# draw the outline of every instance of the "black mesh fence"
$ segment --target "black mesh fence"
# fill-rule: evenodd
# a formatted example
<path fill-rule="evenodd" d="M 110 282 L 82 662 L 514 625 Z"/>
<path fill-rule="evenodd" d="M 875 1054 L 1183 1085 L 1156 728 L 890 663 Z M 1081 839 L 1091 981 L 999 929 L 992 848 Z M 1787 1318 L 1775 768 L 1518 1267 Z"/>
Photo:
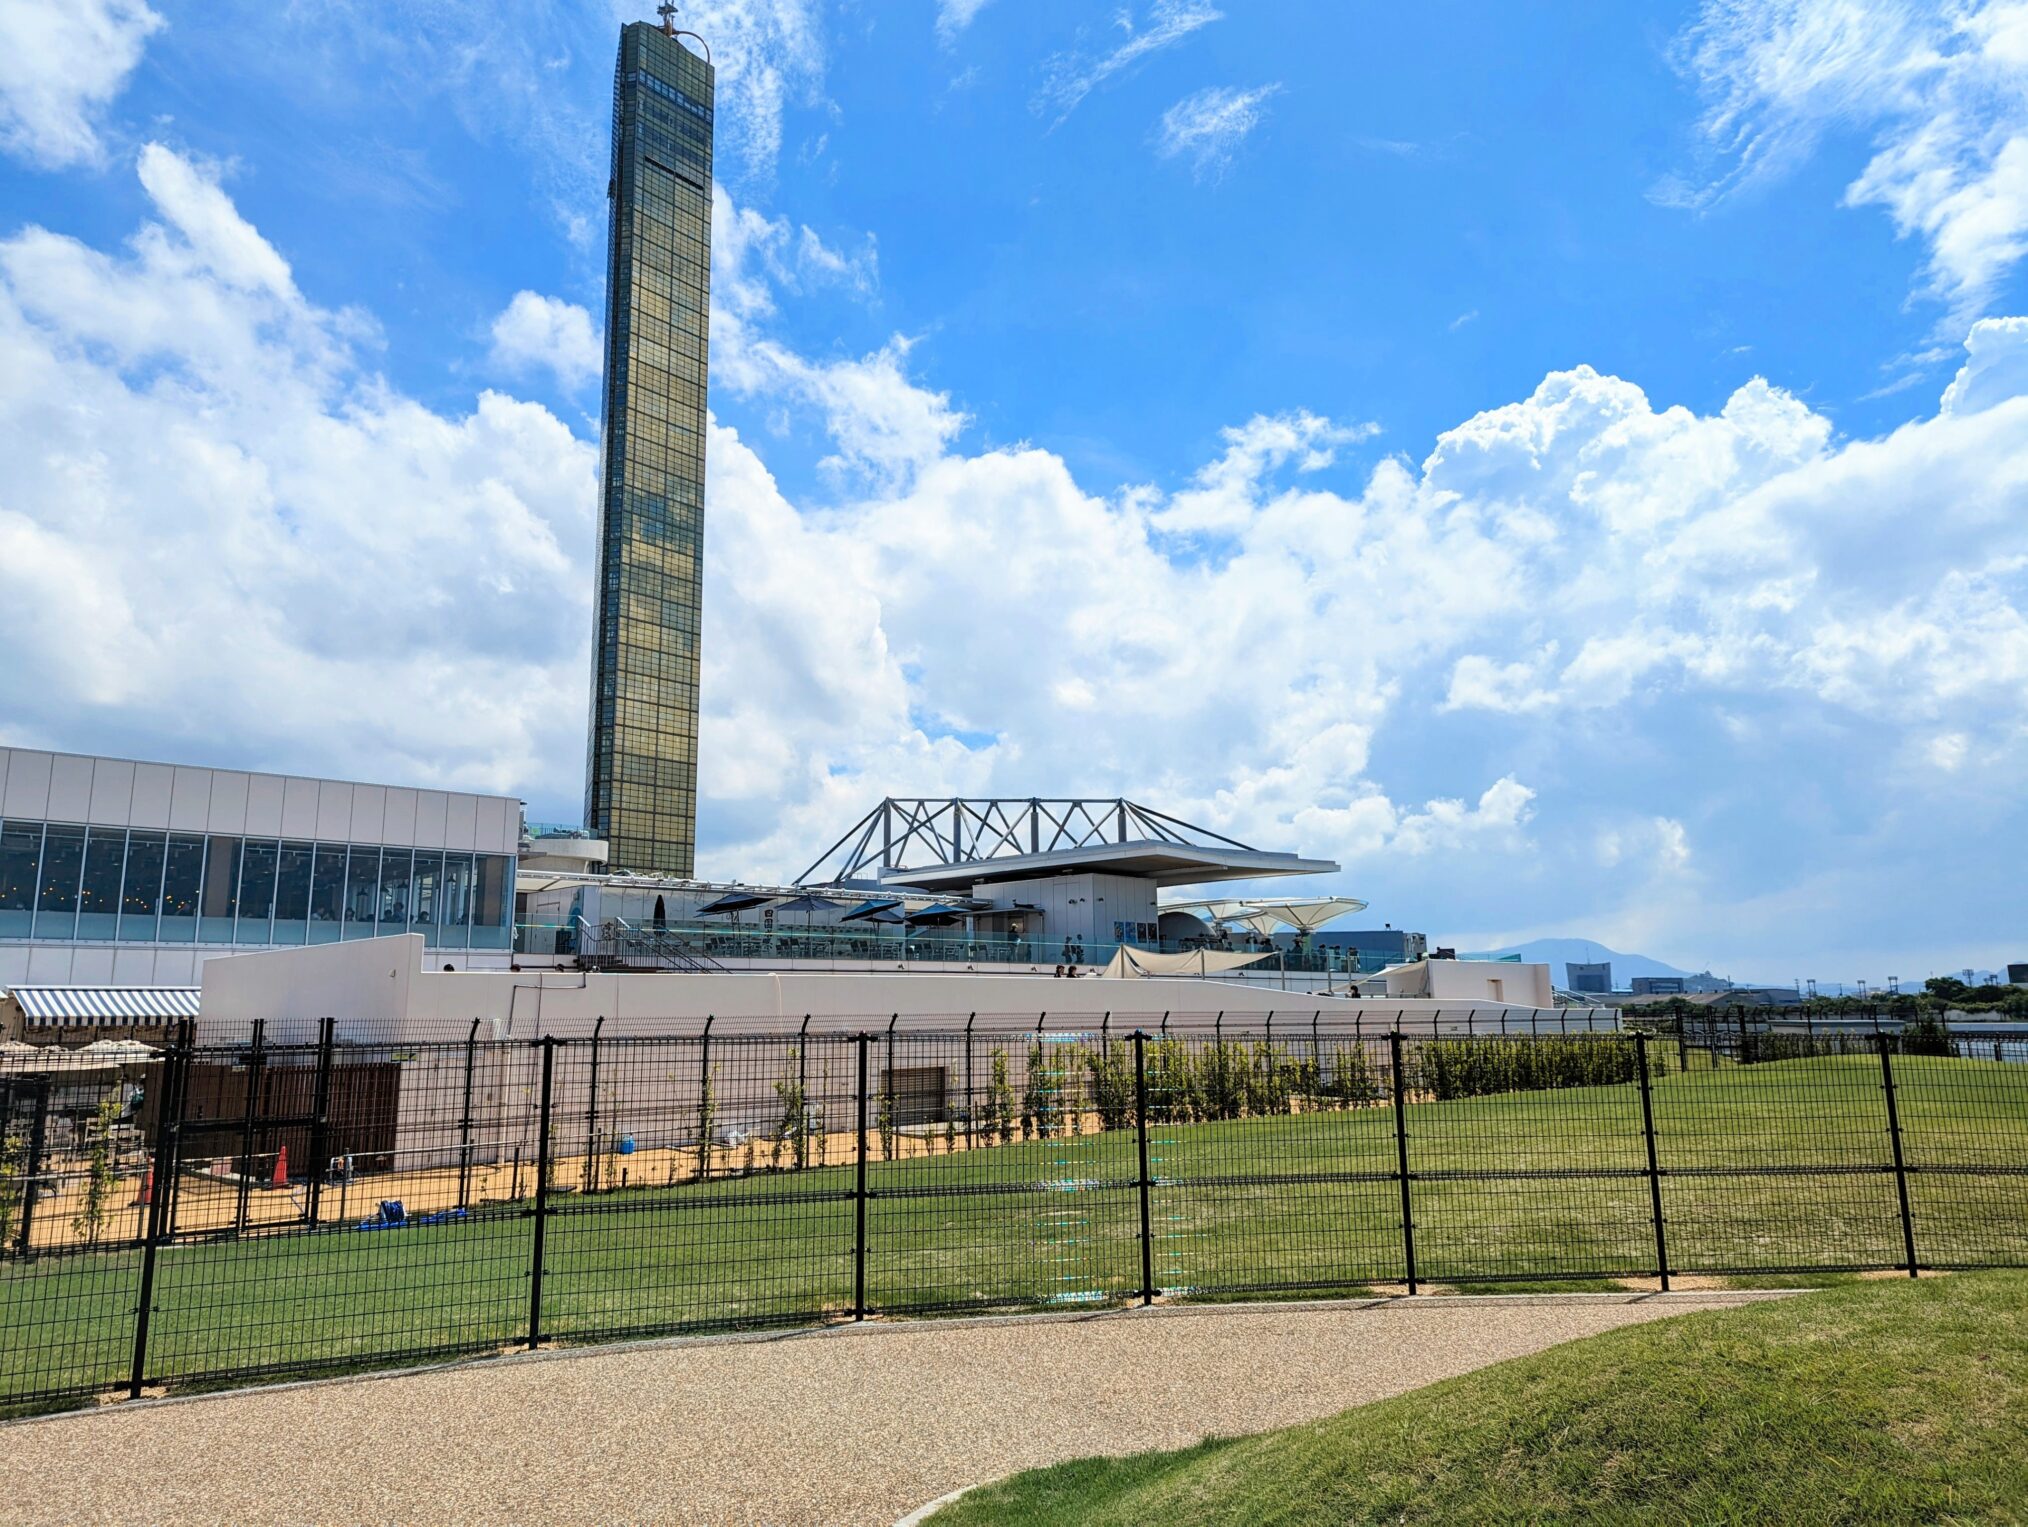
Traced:
<path fill-rule="evenodd" d="M 2028 1047 L 1937 1027 L 1795 1033 L 1717 1024 L 1666 1034 L 1541 1031 L 1422 1034 L 1304 1019 L 1071 1032 L 997 1022 L 936 1030 L 505 1040 L 479 1034 L 414 1045 L 339 1044 L 328 1021 L 313 1041 L 180 1044 L 140 1064 L 78 1060 L 0 1076 L 0 1408 L 33 1410 L 93 1396 L 368 1367 L 538 1345 L 956 1311 L 1580 1282 L 2028 1264 Z"/>

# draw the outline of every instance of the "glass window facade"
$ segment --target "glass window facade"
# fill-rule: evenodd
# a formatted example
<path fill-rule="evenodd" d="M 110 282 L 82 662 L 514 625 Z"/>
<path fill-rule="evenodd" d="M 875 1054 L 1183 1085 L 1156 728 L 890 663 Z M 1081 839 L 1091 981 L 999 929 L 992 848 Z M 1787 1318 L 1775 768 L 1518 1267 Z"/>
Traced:
<path fill-rule="evenodd" d="M 694 873 L 696 763 L 713 137 L 714 79 L 711 65 L 654 26 L 637 22 L 623 28 L 615 78 L 600 534 L 587 777 L 587 825 L 610 843 L 612 867 L 682 876 Z"/>
<path fill-rule="evenodd" d="M 507 950 L 511 937 L 512 856 L 180 833 L 8 819 L 0 823 L 0 939 L 210 944 L 256 946 L 320 943 L 389 933 L 420 932 L 432 948 Z"/>

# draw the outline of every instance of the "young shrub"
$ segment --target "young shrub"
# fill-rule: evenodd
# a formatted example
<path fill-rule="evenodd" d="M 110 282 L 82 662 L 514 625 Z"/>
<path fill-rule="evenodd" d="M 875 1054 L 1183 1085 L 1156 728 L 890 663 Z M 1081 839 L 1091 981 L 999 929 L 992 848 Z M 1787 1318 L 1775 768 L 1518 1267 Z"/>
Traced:
<path fill-rule="evenodd" d="M 878 1105 L 877 1124 L 883 1161 L 895 1159 L 898 1143 L 898 1129 L 895 1116 L 894 1101 L 891 1089 L 883 1089 Z"/>
<path fill-rule="evenodd" d="M 809 1133 L 804 1089 L 798 1078 L 800 1055 L 798 1049 L 792 1047 L 785 1058 L 783 1074 L 773 1083 L 780 1107 L 780 1114 L 775 1132 L 774 1164 L 778 1166 L 783 1143 L 788 1145 L 792 1166 L 799 1171 L 809 1165 Z"/>
<path fill-rule="evenodd" d="M 698 1108 L 697 1179 L 701 1181 L 709 1178 L 712 1162 L 713 1138 L 716 1125 L 715 1067 L 703 1074 Z"/>
<path fill-rule="evenodd" d="M 1907 1021 L 1900 1032 L 1898 1047 L 1902 1053 L 1910 1055 L 1955 1056 L 1959 1053 L 1944 1022 L 1934 1014 L 1922 1013 Z"/>
<path fill-rule="evenodd" d="M 12 1240 L 16 1221 L 22 1204 L 25 1143 L 20 1134 L 7 1132 L 5 1120 L 0 1120 L 0 1249 L 4 1249 Z"/>
<path fill-rule="evenodd" d="M 89 1243 L 94 1243 L 105 1221 L 116 1184 L 113 1136 L 112 1131 L 121 1111 L 117 1095 L 109 1095 L 102 1099 L 88 1128 L 87 1172 L 82 1200 L 72 1223 L 74 1231 Z"/>
<path fill-rule="evenodd" d="M 1021 1138 L 1025 1141 L 1038 1137 L 1047 1138 L 1047 1082 L 1043 1046 L 1039 1040 L 1031 1040 L 1028 1049 L 1020 1116 Z"/>
<path fill-rule="evenodd" d="M 992 1078 L 987 1109 L 989 1127 L 987 1131 L 989 1142 L 1008 1143 L 1014 1138 L 1014 1102 L 1009 1073 L 1009 1058 L 1005 1048 L 996 1046 L 992 1053 Z"/>
<path fill-rule="evenodd" d="M 1131 1127 L 1134 1102 L 1134 1073 L 1130 1046 L 1120 1041 L 1112 1041 L 1088 1053 L 1085 1058 L 1090 1075 L 1090 1089 L 1093 1106 L 1098 1114 L 1101 1132 Z"/>

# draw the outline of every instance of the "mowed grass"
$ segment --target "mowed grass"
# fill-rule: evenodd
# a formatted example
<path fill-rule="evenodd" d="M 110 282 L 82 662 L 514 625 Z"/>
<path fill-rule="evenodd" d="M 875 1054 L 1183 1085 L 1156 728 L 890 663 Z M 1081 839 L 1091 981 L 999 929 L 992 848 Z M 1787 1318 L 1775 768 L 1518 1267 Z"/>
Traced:
<path fill-rule="evenodd" d="M 533 1221 L 525 1204 L 491 1208 L 461 1222 L 370 1234 L 344 1227 L 172 1245 L 158 1251 L 148 1378 L 177 1385 L 492 1350 L 527 1337 Z M 1657 1075 L 1652 1094 L 1672 1269 L 1748 1276 L 1891 1265 L 1905 1256 L 1877 1058 L 1852 1055 Z M 545 1234 L 542 1336 L 559 1342 L 847 1316 L 853 1304 L 854 1168 L 833 1166 L 553 1199 Z M 1638 1086 L 1629 1084 L 1412 1104 L 1406 1113 L 1418 1274 L 1425 1283 L 1474 1287 L 1652 1275 L 1656 1252 Z M 1393 1109 L 1375 1107 L 1209 1123 L 1150 1125 L 1154 1282 L 1167 1298 L 1350 1292 L 1401 1280 L 1404 1254 Z M 1068 1307 L 1133 1297 L 1142 1286 L 1134 1132 L 1125 1130 L 869 1164 L 867 1299 L 874 1311 L 899 1314 L 985 1306 Z M 2028 1262 L 2028 1066 L 1901 1056 L 1895 1064 L 1918 1250 L 1928 1266 Z M 112 1388 L 130 1372 L 141 1254 L 128 1250 L 0 1262 L 0 1398 Z"/>
<path fill-rule="evenodd" d="M 1279 1527 L 1318 1523 L 2019 1523 L 2028 1499 L 2028 1274 L 1991 1272 L 1915 1282 L 1875 1282 L 1736 1309 L 1686 1315 L 1573 1342 L 1305 1426 L 1173 1452 L 1074 1462 L 978 1488 L 932 1518 L 941 1527 L 1078 1522 L 1093 1527 L 1154 1522 Z"/>

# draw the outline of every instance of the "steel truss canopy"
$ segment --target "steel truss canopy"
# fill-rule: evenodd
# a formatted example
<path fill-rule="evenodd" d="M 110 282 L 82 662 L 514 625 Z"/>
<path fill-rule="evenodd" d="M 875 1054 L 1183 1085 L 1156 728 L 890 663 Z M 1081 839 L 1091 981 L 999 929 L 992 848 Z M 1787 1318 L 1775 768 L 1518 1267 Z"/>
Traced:
<path fill-rule="evenodd" d="M 1123 798 L 982 798 L 910 799 L 889 797 L 864 816 L 798 877 L 798 884 L 904 886 L 953 892 L 979 885 L 1064 873 L 1103 873 L 1147 878 L 1162 886 L 1338 871 L 1337 863 L 1255 848 Z"/>

